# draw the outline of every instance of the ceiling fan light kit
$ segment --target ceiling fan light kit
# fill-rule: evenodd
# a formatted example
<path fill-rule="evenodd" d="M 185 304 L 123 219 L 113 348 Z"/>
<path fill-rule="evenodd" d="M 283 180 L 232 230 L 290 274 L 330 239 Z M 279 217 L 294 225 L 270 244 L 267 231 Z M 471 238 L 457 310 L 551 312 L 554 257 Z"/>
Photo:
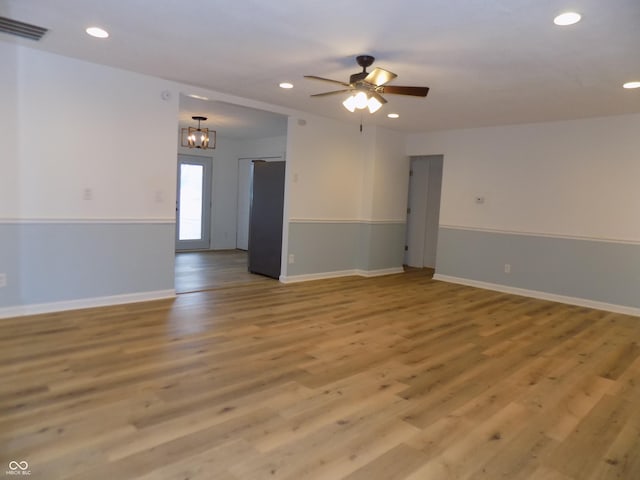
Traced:
<path fill-rule="evenodd" d="M 343 103 L 344 107 L 351 112 L 355 112 L 356 109 L 363 109 L 368 108 L 370 113 L 374 113 L 382 107 L 382 103 L 378 99 L 373 96 L 368 96 L 366 92 L 360 91 L 348 97 Z"/>
<path fill-rule="evenodd" d="M 351 75 L 348 83 L 307 74 L 305 78 L 313 79 L 337 84 L 346 87 L 340 90 L 311 95 L 313 97 L 317 97 L 345 93 L 350 93 L 349 97 L 343 102 L 343 106 L 351 112 L 367 109 L 373 114 L 381 108 L 387 101 L 381 94 L 393 94 L 426 97 L 429 87 L 401 86 L 390 86 L 386 84 L 397 77 L 395 73 L 376 67 L 372 72 L 367 72 L 366 68 L 373 64 L 375 57 L 368 55 L 361 55 L 355 58 L 358 65 L 362 67 L 362 71 Z"/>
<path fill-rule="evenodd" d="M 207 120 L 207 117 L 201 116 L 192 116 L 192 119 L 198 122 L 198 127 L 181 128 L 181 145 L 184 147 L 202 149 L 215 149 L 216 139 L 216 131 L 201 127 L 201 122 Z"/>

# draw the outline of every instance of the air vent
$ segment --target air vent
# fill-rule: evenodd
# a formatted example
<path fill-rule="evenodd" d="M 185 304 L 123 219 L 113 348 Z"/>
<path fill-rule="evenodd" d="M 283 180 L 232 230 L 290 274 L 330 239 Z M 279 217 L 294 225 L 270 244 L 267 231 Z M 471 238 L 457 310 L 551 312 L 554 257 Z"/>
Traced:
<path fill-rule="evenodd" d="M 41 39 L 48 30 L 48 29 L 14 20 L 6 17 L 0 17 L 0 32 L 25 38 L 37 41 Z"/>

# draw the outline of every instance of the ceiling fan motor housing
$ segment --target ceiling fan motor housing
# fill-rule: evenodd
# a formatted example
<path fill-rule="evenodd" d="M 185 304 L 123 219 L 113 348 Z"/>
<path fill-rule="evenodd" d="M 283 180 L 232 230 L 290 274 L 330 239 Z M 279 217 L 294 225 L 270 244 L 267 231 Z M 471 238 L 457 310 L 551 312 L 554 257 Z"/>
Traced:
<path fill-rule="evenodd" d="M 376 59 L 372 56 L 366 55 L 361 55 L 356 57 L 356 60 L 359 66 L 361 66 L 365 71 L 367 67 L 368 67 L 372 65 L 375 60 Z"/>
<path fill-rule="evenodd" d="M 375 60 L 374 56 L 365 55 L 361 55 L 356 57 L 357 64 L 363 68 L 363 71 L 350 75 L 350 84 L 356 84 L 364 80 L 367 76 L 369 72 L 366 72 L 366 68 L 372 65 Z"/>

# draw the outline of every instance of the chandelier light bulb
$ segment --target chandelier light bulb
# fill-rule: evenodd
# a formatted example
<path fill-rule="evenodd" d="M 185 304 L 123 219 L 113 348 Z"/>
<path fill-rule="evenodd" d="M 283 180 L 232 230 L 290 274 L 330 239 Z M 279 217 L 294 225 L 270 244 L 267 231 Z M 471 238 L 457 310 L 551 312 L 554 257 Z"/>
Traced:
<path fill-rule="evenodd" d="M 190 127 L 181 129 L 181 146 L 192 148 L 205 149 L 215 149 L 216 141 L 216 131 L 208 128 L 201 127 L 201 122 L 206 121 L 208 117 L 200 116 L 192 116 L 192 119 L 198 122 L 197 127 Z"/>

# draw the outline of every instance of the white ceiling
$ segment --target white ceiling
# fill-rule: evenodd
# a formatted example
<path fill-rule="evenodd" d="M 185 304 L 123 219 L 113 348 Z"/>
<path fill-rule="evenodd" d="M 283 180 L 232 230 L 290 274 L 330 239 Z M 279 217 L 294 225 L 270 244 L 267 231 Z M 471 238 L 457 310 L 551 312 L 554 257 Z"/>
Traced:
<path fill-rule="evenodd" d="M 0 15 L 51 29 L 39 43 L 0 34 L 0 40 L 10 41 L 302 111 L 360 122 L 360 115 L 346 112 L 339 96 L 312 98 L 308 95 L 334 89 L 331 84 L 302 78 L 306 73 L 344 81 L 359 70 L 353 57 L 360 54 L 375 55 L 377 65 L 399 75 L 391 84 L 429 86 L 431 90 L 427 99 L 387 95 L 388 104 L 374 115 L 365 114 L 364 122 L 406 131 L 423 131 L 557 120 L 640 112 L 640 90 L 623 90 L 622 83 L 640 79 L 640 0 L 270 0 L 217 0 L 206 3 L 169 0 L 0 0 Z M 551 23 L 554 16 L 566 10 L 578 10 L 584 17 L 578 25 L 560 28 Z M 83 33 L 86 26 L 97 24 L 112 33 L 108 40 L 96 40 Z M 186 102 L 181 116 L 201 115 L 203 106 Z M 294 90 L 282 90 L 277 85 L 284 80 L 294 83 Z M 398 120 L 387 119 L 389 111 L 401 114 Z M 213 108 L 208 116 L 217 115 Z"/>

